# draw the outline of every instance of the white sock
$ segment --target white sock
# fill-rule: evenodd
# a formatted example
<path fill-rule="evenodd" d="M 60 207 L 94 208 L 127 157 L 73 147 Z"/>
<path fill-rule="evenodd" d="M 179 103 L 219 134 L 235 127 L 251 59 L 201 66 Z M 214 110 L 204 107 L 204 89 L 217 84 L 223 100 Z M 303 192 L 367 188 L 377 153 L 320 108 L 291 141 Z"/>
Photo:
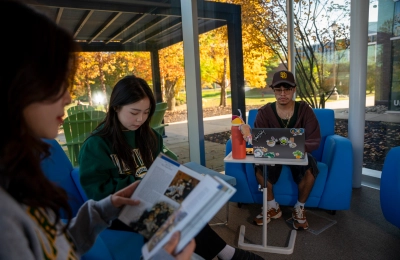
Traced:
<path fill-rule="evenodd" d="M 277 206 L 277 204 L 274 198 L 273 200 L 269 201 L 267 201 L 267 208 L 270 209 L 271 208 L 275 208 L 276 210 Z"/>
<path fill-rule="evenodd" d="M 305 204 L 306 203 L 302 203 L 298 201 L 297 202 L 294 207 L 295 208 L 301 206 L 304 208 Z"/>
<path fill-rule="evenodd" d="M 220 251 L 217 256 L 221 259 L 224 260 L 229 260 L 233 258 L 235 252 L 235 248 L 231 246 L 227 245 L 226 245 L 223 250 Z"/>

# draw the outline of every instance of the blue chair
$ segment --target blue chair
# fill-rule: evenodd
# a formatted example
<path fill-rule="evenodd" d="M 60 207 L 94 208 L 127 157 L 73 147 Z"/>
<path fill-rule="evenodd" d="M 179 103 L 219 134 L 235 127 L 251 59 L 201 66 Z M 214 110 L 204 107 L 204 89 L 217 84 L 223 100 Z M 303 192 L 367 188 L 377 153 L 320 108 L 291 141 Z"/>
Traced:
<path fill-rule="evenodd" d="M 352 189 L 353 158 L 352 151 L 352 145 L 349 139 L 335 134 L 334 129 L 335 122 L 334 111 L 330 109 L 314 109 L 318 121 L 320 125 L 321 137 L 320 147 L 311 154 L 316 158 L 320 172 L 316 179 L 314 186 L 306 203 L 306 207 L 316 207 L 328 210 L 333 214 L 338 210 L 346 210 L 350 208 Z M 230 200 L 231 202 L 246 203 L 255 203 L 262 204 L 263 200 L 263 195 L 258 189 L 258 184 L 256 180 L 254 171 L 253 164 L 237 163 L 225 163 L 225 174 L 235 177 L 237 182 L 235 187 L 237 191 Z M 298 196 L 298 188 L 292 177 L 289 167 L 284 166 L 280 177 L 278 181 L 274 186 L 274 193 L 276 201 L 282 205 L 292 206 L 296 203 Z M 258 109 L 253 109 L 249 111 L 248 120 L 248 124 L 253 128 Z M 232 149 L 230 139 L 226 144 L 226 156 L 230 153 Z"/>
<path fill-rule="evenodd" d="M 73 167 L 65 152 L 57 141 L 53 139 L 42 139 L 46 142 L 51 145 L 50 152 L 51 152 L 51 156 L 43 160 L 41 166 L 47 178 L 64 188 L 69 196 L 69 203 L 75 216 L 81 206 L 87 199 L 87 198 L 79 182 L 79 168 Z M 144 239 L 142 235 L 132 232 L 106 229 L 98 236 L 95 243 L 91 249 L 81 257 L 84 260 L 97 260 L 102 259 L 106 260 L 129 259 L 135 259 L 139 260 L 141 256 L 141 249 L 144 243 Z M 61 212 L 62 218 L 66 218 L 65 212 Z"/>
<path fill-rule="evenodd" d="M 386 156 L 383 167 L 381 176 L 380 189 L 380 203 L 383 214 L 387 221 L 400 228 L 400 168 L 400 146 L 391 148 Z"/>

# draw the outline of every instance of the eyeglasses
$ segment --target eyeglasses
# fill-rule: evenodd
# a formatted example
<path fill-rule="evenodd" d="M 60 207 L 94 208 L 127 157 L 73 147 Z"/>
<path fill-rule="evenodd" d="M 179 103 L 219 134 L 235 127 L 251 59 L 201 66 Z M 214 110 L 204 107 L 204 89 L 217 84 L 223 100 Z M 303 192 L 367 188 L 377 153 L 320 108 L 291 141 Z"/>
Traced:
<path fill-rule="evenodd" d="M 291 92 L 293 88 L 274 88 L 273 90 L 275 94 L 279 94 L 283 92 L 283 94 L 287 94 Z"/>

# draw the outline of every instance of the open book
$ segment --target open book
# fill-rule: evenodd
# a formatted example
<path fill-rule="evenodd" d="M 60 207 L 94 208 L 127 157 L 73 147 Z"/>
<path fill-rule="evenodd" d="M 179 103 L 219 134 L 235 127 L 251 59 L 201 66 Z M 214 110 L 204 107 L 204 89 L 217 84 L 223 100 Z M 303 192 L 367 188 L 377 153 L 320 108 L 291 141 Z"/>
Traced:
<path fill-rule="evenodd" d="M 163 154 L 160 154 L 153 163 L 132 196 L 133 199 L 138 199 L 142 202 L 136 206 L 125 206 L 119 216 L 120 220 L 131 227 L 137 232 L 149 239 L 142 249 L 143 258 L 148 259 L 164 245 L 175 231 L 179 230 L 181 233 L 180 241 L 176 249 L 176 253 L 180 252 L 192 238 L 194 238 L 200 231 L 230 198 L 236 191 L 236 189 L 217 176 L 204 175 L 194 171 L 182 165 Z"/>

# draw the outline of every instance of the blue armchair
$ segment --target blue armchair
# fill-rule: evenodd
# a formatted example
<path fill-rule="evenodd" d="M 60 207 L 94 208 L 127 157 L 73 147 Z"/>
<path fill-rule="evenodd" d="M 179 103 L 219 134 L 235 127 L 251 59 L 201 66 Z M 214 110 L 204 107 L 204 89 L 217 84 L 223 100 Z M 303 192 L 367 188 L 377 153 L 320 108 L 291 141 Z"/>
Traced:
<path fill-rule="evenodd" d="M 42 139 L 51 145 L 51 156 L 43 160 L 41 166 L 47 178 L 64 188 L 69 196 L 69 203 L 75 216 L 81 206 L 87 199 L 87 198 L 79 182 L 79 168 L 73 166 L 60 145 L 56 140 L 50 139 Z M 82 256 L 82 260 L 97 260 L 102 259 L 106 260 L 129 259 L 140 259 L 141 255 L 141 249 L 144 243 L 144 239 L 142 235 L 132 232 L 106 229 L 98 236 L 94 245 L 87 253 Z M 62 218 L 66 218 L 65 214 L 61 212 Z"/>
<path fill-rule="evenodd" d="M 380 189 L 380 203 L 383 214 L 386 220 L 399 228 L 400 228 L 400 168 L 400 146 L 391 148 L 386 156 L 383 167 L 381 176 Z"/>
<path fill-rule="evenodd" d="M 305 205 L 307 207 L 316 207 L 328 210 L 334 214 L 336 210 L 346 210 L 350 208 L 352 188 L 353 159 L 351 142 L 347 138 L 334 134 L 334 128 L 335 122 L 334 115 L 334 111 L 330 109 L 313 109 L 320 125 L 321 137 L 321 142 L 319 148 L 311 153 L 316 158 L 318 167 L 320 171 L 317 177 L 313 188 Z M 225 163 L 225 174 L 235 177 L 237 182 L 235 187 L 237 191 L 230 200 L 231 202 L 246 203 L 255 203 L 262 204 L 263 200 L 263 195 L 258 189 L 258 184 L 255 177 L 254 169 L 252 164 L 229 163 Z M 298 189 L 292 177 L 289 167 L 284 166 L 280 177 L 278 181 L 274 186 L 274 193 L 276 201 L 282 205 L 292 206 L 296 203 L 298 195 Z M 253 128 L 258 109 L 253 109 L 249 111 L 248 120 L 248 124 Z M 226 156 L 230 153 L 232 149 L 230 139 L 226 144 Z"/>

